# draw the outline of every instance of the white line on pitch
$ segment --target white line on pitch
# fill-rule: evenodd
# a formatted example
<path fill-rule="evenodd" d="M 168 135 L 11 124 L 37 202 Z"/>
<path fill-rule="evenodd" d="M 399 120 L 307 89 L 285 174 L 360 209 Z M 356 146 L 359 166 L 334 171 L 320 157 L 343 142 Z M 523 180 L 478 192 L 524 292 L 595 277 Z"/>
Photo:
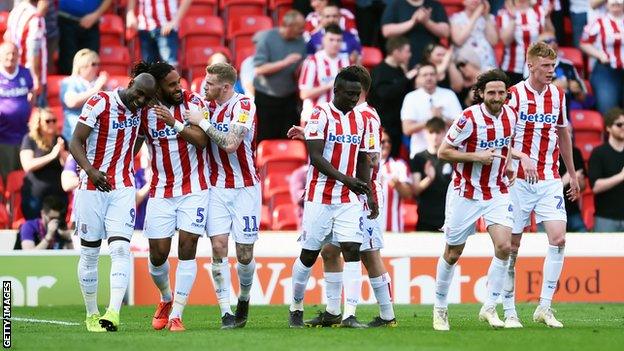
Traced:
<path fill-rule="evenodd" d="M 62 321 L 52 320 L 34 319 L 30 318 L 12 317 L 11 320 L 14 321 L 26 322 L 35 323 L 41 323 L 52 324 L 70 326 L 76 326 L 80 325 L 79 323 Z"/>

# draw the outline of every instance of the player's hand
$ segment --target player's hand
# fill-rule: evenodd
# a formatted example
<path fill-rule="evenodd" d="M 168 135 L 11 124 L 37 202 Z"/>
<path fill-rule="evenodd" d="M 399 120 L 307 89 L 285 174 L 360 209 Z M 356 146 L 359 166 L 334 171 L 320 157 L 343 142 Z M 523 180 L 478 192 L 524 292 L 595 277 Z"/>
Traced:
<path fill-rule="evenodd" d="M 361 180 L 353 177 L 347 177 L 344 181 L 344 185 L 348 187 L 350 190 L 359 195 L 362 194 L 368 194 L 370 190 L 367 184 Z"/>
<path fill-rule="evenodd" d="M 520 160 L 521 166 L 526 176 L 526 179 L 529 184 L 534 184 L 538 182 L 539 178 L 538 179 L 537 168 L 536 163 L 526 155 L 524 155 Z"/>
<path fill-rule="evenodd" d="M 507 158 L 506 157 L 500 154 L 496 154 L 496 149 L 489 149 L 484 151 L 478 152 L 476 152 L 477 160 L 475 161 L 486 165 L 491 165 L 495 158 L 500 158 L 502 162 L 503 161 Z"/>
<path fill-rule="evenodd" d="M 208 114 L 207 110 L 203 110 L 205 111 L 196 111 L 188 113 L 187 112 L 184 116 L 185 120 L 194 125 L 199 125 L 202 119 L 209 119 L 203 116 L 205 115 L 208 116 Z"/>
<path fill-rule="evenodd" d="M 370 213 L 367 217 L 369 219 L 374 219 L 378 217 L 379 215 L 379 207 L 377 202 L 373 197 L 371 192 L 367 197 L 367 206 L 369 207 Z"/>
<path fill-rule="evenodd" d="M 155 113 L 158 120 L 160 120 L 164 121 L 167 125 L 172 126 L 174 125 L 176 120 L 175 119 L 168 109 L 164 106 L 160 104 L 153 106 L 153 109 Z"/>
<path fill-rule="evenodd" d="M 81 18 L 79 22 L 80 26 L 86 29 L 90 28 L 97 23 L 100 17 L 96 12 L 92 12 L 92 13 L 86 15 Z"/>
<path fill-rule="evenodd" d="M 580 194 L 580 187 L 578 179 L 576 173 L 568 173 L 570 178 L 569 188 L 566 193 L 567 196 L 570 201 L 575 201 L 579 198 Z"/>
<path fill-rule="evenodd" d="M 515 182 L 517 175 L 517 174 L 515 171 L 511 162 L 509 162 L 506 167 L 506 175 L 508 179 L 508 186 L 512 186 Z"/>
<path fill-rule="evenodd" d="M 93 183 L 97 190 L 105 192 L 109 192 L 113 189 L 109 182 L 107 174 L 94 168 L 92 168 L 86 172 L 90 181 Z"/>
<path fill-rule="evenodd" d="M 606 65 L 610 63 L 609 56 L 604 52 L 603 51 L 599 58 L 598 59 L 600 62 L 601 63 Z"/>
<path fill-rule="evenodd" d="M 59 219 L 51 219 L 48 224 L 47 227 L 47 233 L 54 233 L 59 229 L 60 223 Z"/>
<path fill-rule="evenodd" d="M 304 128 L 300 126 L 293 125 L 288 131 L 287 133 L 287 137 L 291 139 L 298 140 L 303 140 L 305 139 Z"/>

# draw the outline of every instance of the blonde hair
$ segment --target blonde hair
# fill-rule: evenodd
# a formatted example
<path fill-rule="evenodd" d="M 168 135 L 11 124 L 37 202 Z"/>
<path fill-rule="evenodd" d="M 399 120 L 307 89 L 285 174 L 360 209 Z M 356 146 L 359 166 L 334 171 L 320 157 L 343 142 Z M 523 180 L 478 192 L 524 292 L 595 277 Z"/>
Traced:
<path fill-rule="evenodd" d="M 557 58 L 557 54 L 549 45 L 545 43 L 540 41 L 530 45 L 527 51 L 527 61 L 531 61 L 538 57 L 553 59 L 553 60 Z"/>
<path fill-rule="evenodd" d="M 233 66 L 227 63 L 217 63 L 210 65 L 205 69 L 208 74 L 216 75 L 219 82 L 222 83 L 227 83 L 231 85 L 235 84 L 237 77 L 237 73 Z"/>
<path fill-rule="evenodd" d="M 99 57 L 98 53 L 92 50 L 84 48 L 78 51 L 75 55 L 73 59 L 72 74 L 73 76 L 79 75 L 80 69 L 85 67 L 95 61 L 99 61 Z"/>
<path fill-rule="evenodd" d="M 56 137 L 52 138 L 48 140 L 42 135 L 41 130 L 41 121 L 46 119 L 50 117 L 55 118 L 56 117 L 49 108 L 34 108 L 28 123 L 29 129 L 29 137 L 34 140 L 38 148 L 45 151 L 49 151 L 53 147 L 56 142 Z"/>

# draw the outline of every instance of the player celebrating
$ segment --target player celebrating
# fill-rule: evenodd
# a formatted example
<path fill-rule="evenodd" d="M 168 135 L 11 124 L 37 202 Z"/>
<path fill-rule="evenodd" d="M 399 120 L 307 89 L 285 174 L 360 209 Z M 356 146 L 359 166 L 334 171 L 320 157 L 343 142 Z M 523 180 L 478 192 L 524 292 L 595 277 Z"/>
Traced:
<path fill-rule="evenodd" d="M 303 231 L 301 238 L 302 249 L 299 257 L 294 262 L 292 279 L 293 299 L 291 303 L 289 323 L 291 328 L 303 328 L 303 304 L 304 294 L 311 270 L 324 244 L 330 242 L 337 242 L 341 249 L 345 262 L 344 268 L 347 284 L 355 283 L 361 279 L 361 267 L 359 251 L 364 230 L 361 204 L 357 194 L 367 194 L 372 219 L 377 216 L 377 206 L 368 186 L 370 179 L 370 165 L 365 137 L 367 122 L 361 112 L 352 111 L 359 99 L 362 89 L 359 76 L 346 68 L 338 73 L 334 83 L 334 97 L 332 102 L 316 106 L 304 130 L 311 166 L 308 171 L 302 227 Z"/>
<path fill-rule="evenodd" d="M 173 66 L 164 62 L 149 64 L 143 62 L 136 65 L 133 73 L 149 72 L 157 81 L 158 86 L 156 98 L 159 105 L 143 110 L 141 121 L 141 132 L 149 147 L 153 174 L 150 187 L 150 198 L 147 205 L 144 234 L 149 240 L 150 255 L 148 265 L 152 279 L 160 291 L 161 299 L 152 320 L 153 329 L 159 330 L 166 327 L 171 331 L 185 331 L 182 321 L 182 313 L 195 280 L 197 269 L 195 257 L 198 239 L 205 233 L 206 206 L 208 202 L 208 186 L 205 161 L 206 155 L 205 147 L 208 142 L 207 136 L 199 127 L 190 125 L 185 120 L 185 115 L 192 111 L 203 111 L 205 106 L 200 96 L 180 88 L 180 76 Z M 169 264 L 167 259 L 171 248 L 171 240 L 177 228 L 179 230 L 178 253 L 178 263 L 176 273 L 175 297 L 172 296 L 169 281 Z"/>
<path fill-rule="evenodd" d="M 523 327 L 515 312 L 514 298 L 515 263 L 524 227 L 529 224 L 531 212 L 535 211 L 537 223 L 543 222 L 548 238 L 549 245 L 543 268 L 543 279 L 539 305 L 533 315 L 534 321 L 544 323 L 548 326 L 560 328 L 564 325 L 556 319 L 550 306 L 563 265 L 567 216 L 564 204 L 563 186 L 558 171 L 558 163 L 560 150 L 570 178 L 570 188 L 566 194 L 571 201 L 577 200 L 580 190 L 572 156 L 572 143 L 567 127 L 566 103 L 564 91 L 552 84 L 557 54 L 547 43 L 539 42 L 530 46 L 527 53 L 528 66 L 530 73 L 528 79 L 517 84 L 510 89 L 511 96 L 508 103 L 518 114 L 518 123 L 515 128 L 514 147 L 514 158 L 519 158 L 521 165 L 518 170 L 517 180 L 511 190 L 511 196 L 514 212 L 514 222 L 510 263 L 504 290 L 503 302 L 507 328 L 519 328 Z"/>
<path fill-rule="evenodd" d="M 212 243 L 213 259 L 212 269 L 213 279 L 221 311 L 223 329 L 245 326 L 248 314 L 250 294 L 256 264 L 253 258 L 253 246 L 258 237 L 261 209 L 261 193 L 258 176 L 254 166 L 256 117 L 254 104 L 247 96 L 233 92 L 233 87 L 237 77 L 235 69 L 229 64 L 220 63 L 207 66 L 205 98 L 208 102 L 208 110 L 203 113 L 191 113 L 188 121 L 202 128 L 211 140 L 208 151 L 210 163 L 210 189 L 207 231 Z M 240 293 L 235 315 L 232 314 L 230 303 L 230 270 L 227 258 L 228 252 L 228 237 L 231 232 L 236 243 L 237 269 L 240 286 Z"/>
<path fill-rule="evenodd" d="M 436 297 L 433 312 L 433 329 L 443 331 L 449 331 L 447 295 L 456 264 L 463 250 L 467 238 L 475 232 L 475 222 L 483 215 L 494 246 L 495 253 L 487 274 L 487 291 L 486 300 L 479 314 L 479 320 L 487 320 L 492 327 L 499 328 L 505 326 L 496 313 L 496 302 L 502 289 L 508 262 L 513 221 L 505 171 L 510 164 L 506 161 L 510 154 L 512 136 L 516 120 L 516 113 L 504 103 L 507 96 L 508 78 L 500 69 L 488 71 L 479 76 L 474 87 L 476 103 L 463 111 L 461 116 L 453 123 L 438 151 L 438 158 L 454 162 L 453 183 L 452 193 L 447 196 L 447 216 L 445 220 L 444 229 L 447 243 L 443 255 L 438 259 L 436 279 Z"/>
<path fill-rule="evenodd" d="M 156 91 L 156 81 L 149 73 L 138 74 L 132 81 L 127 89 L 108 92 L 101 92 L 91 97 L 84 106 L 70 144 L 70 151 L 81 169 L 80 178 L 80 186 L 75 196 L 76 229 L 81 239 L 80 259 L 78 265 L 78 276 L 87 311 L 86 325 L 89 332 L 117 331 L 120 323 L 119 314 L 123 298 L 129 283 L 131 265 L 130 240 L 134 230 L 135 213 L 135 194 L 133 168 L 133 150 L 139 129 L 141 108 L 146 107 Z M 110 303 L 104 316 L 100 317 L 97 304 L 98 264 L 101 240 L 107 238 L 111 260 L 110 283 Z"/>

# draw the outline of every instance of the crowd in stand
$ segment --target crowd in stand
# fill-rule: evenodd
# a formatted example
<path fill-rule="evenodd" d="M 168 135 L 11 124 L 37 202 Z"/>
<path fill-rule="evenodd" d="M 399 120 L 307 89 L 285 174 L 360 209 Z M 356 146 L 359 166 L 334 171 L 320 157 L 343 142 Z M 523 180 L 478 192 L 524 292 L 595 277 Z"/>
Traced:
<path fill-rule="evenodd" d="M 215 48 L 209 62 L 234 61 L 240 72 L 236 90 L 255 98 L 258 121 L 257 141 L 285 139 L 290 126 L 303 124 L 314 106 L 332 99 L 333 80 L 340 69 L 351 64 L 362 64 L 371 70 L 372 84 L 369 100 L 381 116 L 384 132 L 381 168 L 386 188 L 386 231 L 439 231 L 444 219 L 444 204 L 452 167 L 437 158 L 437 149 L 448 126 L 472 100 L 471 88 L 480 72 L 500 66 L 514 83 L 526 78 L 525 49 L 533 42 L 540 40 L 552 46 L 559 54 L 553 83 L 565 91 L 573 133 L 584 132 L 576 121 L 598 114 L 596 138 L 577 142 L 575 164 L 586 188 L 582 203 L 566 203 L 569 231 L 624 231 L 624 179 L 624 0 L 442 0 L 293 0 L 292 10 L 280 11 L 267 1 L 263 14 L 271 14 L 278 26 L 257 32 L 251 39 L 253 50 L 243 47 Z M 179 0 L 165 8 L 162 0 L 130 0 L 121 2 L 110 0 L 1 0 L 0 7 L 4 42 L 0 46 L 0 186 L 0 198 L 5 196 L 8 174 L 19 169 L 25 171 L 19 208 L 10 208 L 12 218 L 18 211 L 27 222 L 38 218 L 45 227 L 57 204 L 43 200 L 52 195 L 67 207 L 71 202 L 69 194 L 77 185 L 76 165 L 66 151 L 83 104 L 95 93 L 127 84 L 129 79 L 115 78 L 102 65 L 100 22 L 106 13 L 125 19 L 125 37 L 140 46 L 135 59 L 150 61 L 165 60 L 184 72 L 195 90 L 201 93 L 203 72 L 192 73 L 188 48 L 182 45 L 182 23 L 188 16 L 197 16 L 198 0 Z M 138 203 L 144 202 L 151 174 L 140 166 L 149 164 L 144 156 L 137 164 Z M 296 205 L 305 174 L 305 166 L 293 173 L 290 185 Z M 39 238 L 23 248 L 58 247 L 44 229 Z M 402 226 L 405 219 L 417 217 L 416 228 Z M 50 78 L 65 74 L 57 90 Z M 3 223 L 0 211 L 0 226 L 12 226 L 12 221 Z"/>

